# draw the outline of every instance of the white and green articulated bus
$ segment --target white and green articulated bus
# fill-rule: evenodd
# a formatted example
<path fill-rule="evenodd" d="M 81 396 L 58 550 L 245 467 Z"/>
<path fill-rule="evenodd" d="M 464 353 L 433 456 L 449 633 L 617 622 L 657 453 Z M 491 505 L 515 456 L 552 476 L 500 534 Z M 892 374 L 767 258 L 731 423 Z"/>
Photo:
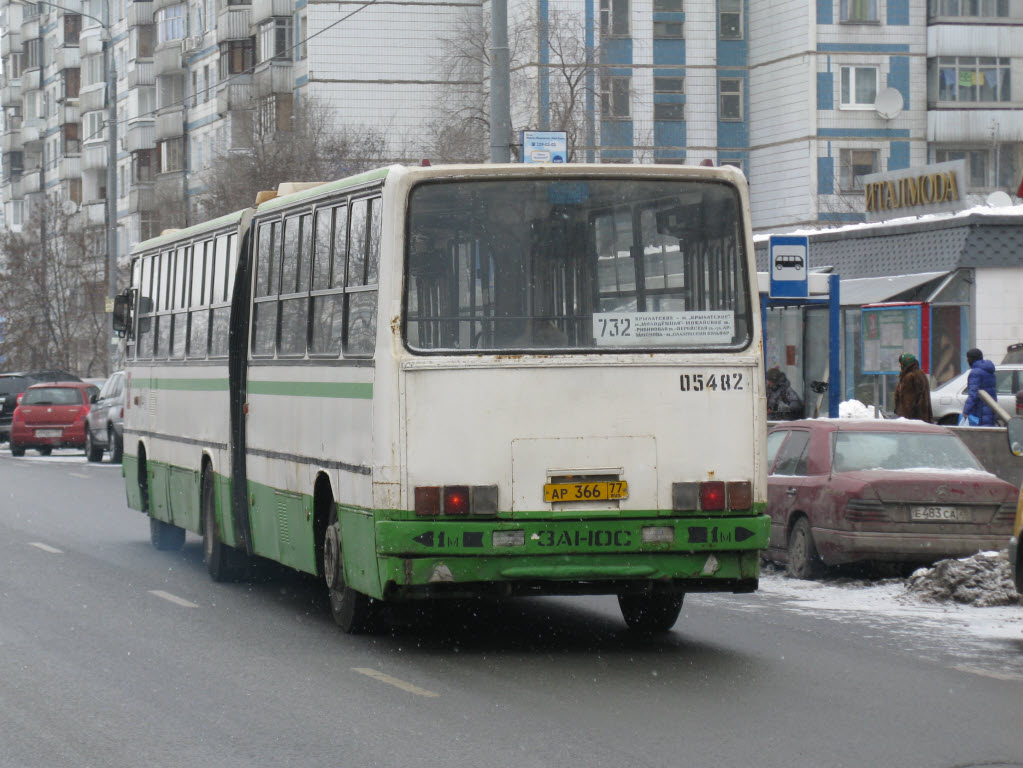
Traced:
<path fill-rule="evenodd" d="M 627 625 L 646 632 L 671 629 L 687 592 L 750 592 L 758 585 L 760 552 L 767 544 L 764 378 L 747 186 L 735 169 L 673 166 L 522 164 L 387 168 L 277 196 L 248 210 L 142 242 L 135 250 L 131 287 L 117 304 L 129 375 L 124 460 L 128 504 L 150 517 L 152 543 L 161 550 L 182 547 L 186 530 L 202 536 L 207 567 L 214 580 L 229 578 L 254 555 L 324 578 L 334 618 L 348 632 L 369 631 L 386 602 L 481 596 L 615 594 Z"/>

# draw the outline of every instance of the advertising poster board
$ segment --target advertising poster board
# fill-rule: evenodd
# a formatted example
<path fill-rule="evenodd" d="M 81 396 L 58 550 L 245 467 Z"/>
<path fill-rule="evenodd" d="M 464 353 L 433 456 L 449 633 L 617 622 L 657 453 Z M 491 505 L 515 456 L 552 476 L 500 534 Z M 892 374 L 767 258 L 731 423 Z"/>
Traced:
<path fill-rule="evenodd" d="M 861 310 L 862 370 L 863 374 L 899 374 L 901 369 L 898 359 L 903 353 L 908 352 L 916 356 L 923 371 L 927 373 L 930 368 L 930 307 L 925 302 L 866 305 Z"/>

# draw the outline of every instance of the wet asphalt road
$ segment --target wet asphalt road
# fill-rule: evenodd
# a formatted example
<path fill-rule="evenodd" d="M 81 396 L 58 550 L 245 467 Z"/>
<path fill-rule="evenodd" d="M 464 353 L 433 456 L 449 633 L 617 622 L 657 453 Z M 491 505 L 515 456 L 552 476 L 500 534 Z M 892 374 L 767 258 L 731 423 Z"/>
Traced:
<path fill-rule="evenodd" d="M 1023 642 L 941 649 L 912 628 L 788 610 L 784 601 L 763 596 L 690 595 L 674 632 L 660 639 L 641 639 L 625 630 L 614 598 L 551 598 L 424 613 L 396 611 L 388 632 L 372 637 L 348 637 L 333 625 L 318 582 L 266 563 L 242 583 L 216 584 L 205 574 L 199 538 L 189 535 L 182 553 L 163 553 L 150 548 L 146 518 L 126 508 L 119 466 L 88 464 L 80 453 L 16 459 L 0 448 L 0 768 L 102 767 L 423 766 L 607 767 L 656 766 L 895 766 L 909 768 L 1023 764 Z"/>

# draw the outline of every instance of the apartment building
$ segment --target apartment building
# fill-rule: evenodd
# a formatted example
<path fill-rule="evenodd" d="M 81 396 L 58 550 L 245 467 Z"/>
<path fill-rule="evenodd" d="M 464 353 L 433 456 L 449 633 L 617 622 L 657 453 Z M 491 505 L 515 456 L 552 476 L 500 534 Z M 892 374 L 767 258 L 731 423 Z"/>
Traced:
<path fill-rule="evenodd" d="M 754 227 L 767 232 L 864 220 L 863 176 L 952 160 L 966 161 L 969 194 L 981 198 L 994 190 L 1016 191 L 1023 171 L 1023 0 L 510 0 L 509 11 L 515 59 L 513 128 L 569 129 L 576 161 L 725 163 L 740 166 L 751 180 Z M 191 217 L 213 157 L 247 148 L 254 131 L 273 132 L 305 98 L 328 106 L 337 125 L 365 127 L 386 135 L 390 158 L 415 160 L 431 154 L 432 126 L 458 100 L 487 96 L 486 70 L 451 67 L 452 41 L 486 26 L 490 5 L 481 1 L 375 3 L 308 0 L 65 0 L 0 0 L 0 102 L 3 112 L 1 192 L 8 225 L 19 226 L 34 195 L 51 193 L 99 227 L 104 220 L 108 162 L 115 161 L 121 252 L 161 227 L 161 214 L 178 205 Z M 105 39 L 117 77 L 118 157 L 107 158 Z"/>

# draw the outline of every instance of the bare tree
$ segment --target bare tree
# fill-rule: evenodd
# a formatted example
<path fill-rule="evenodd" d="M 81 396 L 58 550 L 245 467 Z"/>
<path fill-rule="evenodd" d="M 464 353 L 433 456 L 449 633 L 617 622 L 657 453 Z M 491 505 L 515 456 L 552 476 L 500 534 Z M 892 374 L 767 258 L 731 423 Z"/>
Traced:
<path fill-rule="evenodd" d="M 588 141 L 586 102 L 591 98 L 598 102 L 602 54 L 599 46 L 587 48 L 585 23 L 581 15 L 562 9 L 550 9 L 545 20 L 540 17 L 537 7 L 531 5 L 526 15 L 509 21 L 509 49 L 513 138 L 522 129 L 542 127 L 567 133 L 568 160 L 572 161 Z M 489 156 L 490 107 L 489 79 L 490 67 L 490 17 L 477 7 L 465 11 L 452 35 L 443 40 L 444 53 L 440 63 L 448 81 L 437 91 L 441 107 L 432 127 L 433 140 L 429 152 L 442 161 L 483 161 Z M 545 87 L 546 99 L 540 99 Z"/>
<path fill-rule="evenodd" d="M 21 232 L 3 231 L 0 235 L 0 306 L 4 307 L 0 351 L 6 368 L 25 369 L 54 367 L 75 371 L 84 376 L 97 376 L 107 371 L 108 321 L 104 307 L 107 288 L 104 232 L 99 229 L 84 229 L 78 216 L 66 215 L 60 202 L 44 196 L 32 204 L 29 217 Z"/>
<path fill-rule="evenodd" d="M 303 100 L 301 107 L 296 107 L 279 96 L 254 112 L 251 147 L 219 155 L 204 173 L 206 190 L 199 198 L 203 218 L 211 218 L 253 205 L 256 193 L 262 190 L 274 190 L 282 182 L 329 181 L 376 167 L 384 161 L 386 142 L 381 134 L 365 126 L 352 125 L 336 128 L 330 111 L 311 100 Z"/>

